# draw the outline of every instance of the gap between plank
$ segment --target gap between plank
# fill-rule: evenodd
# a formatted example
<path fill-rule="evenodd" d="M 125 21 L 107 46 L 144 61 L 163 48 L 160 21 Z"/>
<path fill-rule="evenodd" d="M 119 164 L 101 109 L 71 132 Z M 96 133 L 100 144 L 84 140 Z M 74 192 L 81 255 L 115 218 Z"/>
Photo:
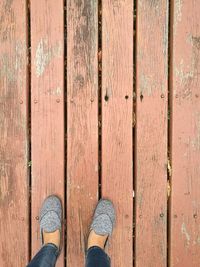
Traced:
<path fill-rule="evenodd" d="M 171 101 L 172 96 L 171 87 L 171 81 L 172 61 L 171 55 L 172 49 L 171 45 L 172 35 L 172 26 L 173 22 L 171 21 L 172 15 L 171 11 L 172 5 L 172 4 L 171 0 L 169 0 L 168 3 L 168 115 L 167 113 L 168 119 L 168 123 L 167 127 L 168 133 L 168 140 L 167 144 L 168 160 L 167 169 L 168 189 L 169 193 L 168 197 L 167 206 L 167 267 L 170 267 L 170 222 L 171 202 L 171 130 L 172 132 L 171 123 L 171 118 L 172 120 L 171 111 L 171 106 L 172 108 Z"/>
<path fill-rule="evenodd" d="M 63 16 L 64 22 L 64 184 L 65 188 L 64 193 L 64 201 L 65 205 L 64 216 L 64 220 L 63 224 L 64 230 L 64 267 L 67 267 L 67 223 L 66 225 L 67 219 L 67 0 L 64 0 L 63 5 L 64 3 L 64 18 Z"/>
<path fill-rule="evenodd" d="M 136 27 L 137 7 L 137 0 L 133 0 L 133 6 L 134 10 L 133 15 L 133 110 L 132 115 L 133 113 L 132 120 L 132 124 L 133 152 L 133 266 L 135 266 L 135 230 L 136 224 L 135 220 L 136 216 L 135 212 L 136 208 L 135 193 L 135 180 L 136 178 L 135 165 L 136 137 L 135 133 L 136 121 Z"/>
<path fill-rule="evenodd" d="M 101 98 L 102 92 L 102 0 L 99 0 L 98 3 L 98 198 L 101 199 L 102 193 L 101 195 L 102 169 L 102 102 Z"/>

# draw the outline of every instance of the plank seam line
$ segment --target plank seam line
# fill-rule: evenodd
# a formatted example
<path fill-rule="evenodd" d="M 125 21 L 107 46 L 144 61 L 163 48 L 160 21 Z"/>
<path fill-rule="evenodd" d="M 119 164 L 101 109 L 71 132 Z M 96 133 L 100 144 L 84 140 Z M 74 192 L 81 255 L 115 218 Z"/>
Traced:
<path fill-rule="evenodd" d="M 98 198 L 100 199 L 102 195 L 101 191 L 102 187 L 101 188 L 102 178 L 102 132 L 102 86 L 102 0 L 99 0 L 98 3 Z"/>
<path fill-rule="evenodd" d="M 167 154 L 168 158 L 167 169 L 167 179 L 168 185 L 167 183 L 168 188 L 167 203 L 167 267 L 170 267 L 170 220 L 171 200 L 171 103 L 170 103 L 172 95 L 171 92 L 171 82 L 170 84 L 171 72 L 171 40 L 172 36 L 171 31 L 171 11 L 172 1 L 168 0 L 168 104 L 167 109 L 168 107 L 167 114 L 168 118 L 167 122 Z"/>
<path fill-rule="evenodd" d="M 63 11 L 64 17 L 63 15 L 64 25 L 64 65 L 63 63 L 64 69 L 64 116 L 64 203 L 65 207 L 64 212 L 64 224 L 63 222 L 64 228 L 64 267 L 67 267 L 67 223 L 66 225 L 67 219 L 67 0 L 64 0 L 63 3 L 64 13 Z"/>
<path fill-rule="evenodd" d="M 135 266 L 135 231 L 136 223 L 135 218 L 136 220 L 136 216 L 135 209 L 136 211 L 135 192 L 135 182 L 136 174 L 135 169 L 136 169 L 134 164 L 135 162 L 135 158 L 136 138 L 136 133 L 135 135 L 136 129 L 135 130 L 136 124 L 136 54 L 136 32 L 137 4 L 137 0 L 133 0 L 133 32 L 134 30 L 133 39 L 133 98 L 132 122 L 132 135 L 133 141 L 132 139 L 133 144 L 132 149 L 133 147 L 133 153 L 132 151 L 133 157 L 133 165 L 132 163 L 133 169 L 132 168 L 133 174 L 133 176 L 132 174 L 133 180 L 133 226 L 133 235 L 132 239 L 133 253 L 133 266 Z"/>
<path fill-rule="evenodd" d="M 32 197 L 31 193 L 32 183 L 32 172 L 31 151 L 31 4 L 30 0 L 27 0 L 26 5 L 27 26 L 27 45 L 28 49 L 27 53 L 28 61 L 27 73 L 28 79 L 28 86 L 27 99 L 28 97 L 27 106 L 27 113 L 28 119 L 27 123 L 28 131 L 28 152 L 27 154 L 28 166 L 28 214 L 29 212 L 28 219 L 29 226 L 28 237 L 29 246 L 28 249 L 28 255 L 29 261 L 31 260 L 32 250 L 32 234 L 31 236 L 32 230 L 32 208 L 31 210 L 32 204 Z"/>

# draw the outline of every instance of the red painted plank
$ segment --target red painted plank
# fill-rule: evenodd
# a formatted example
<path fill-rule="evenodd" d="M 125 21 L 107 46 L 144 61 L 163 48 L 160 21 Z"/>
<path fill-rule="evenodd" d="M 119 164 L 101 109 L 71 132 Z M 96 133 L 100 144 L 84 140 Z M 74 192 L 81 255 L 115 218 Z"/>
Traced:
<path fill-rule="evenodd" d="M 67 266 L 84 266 L 84 262 L 87 237 L 93 211 L 98 198 L 98 68 L 97 64 L 98 44 L 98 16 L 97 11 L 98 5 L 98 1 L 90 0 L 77 1 L 67 0 L 67 95 L 67 162 Z"/>
<path fill-rule="evenodd" d="M 32 254 L 36 253 L 40 246 L 40 238 L 38 217 L 40 208 L 43 200 L 50 194 L 56 194 L 63 199 L 64 195 L 64 99 L 63 95 L 64 85 L 64 54 L 63 50 L 64 42 L 64 33 L 63 0 L 51 1 L 41 0 L 39 1 L 31 1 L 31 46 L 32 50 L 31 55 L 31 105 L 32 109 L 31 114 L 32 124 Z M 63 250 L 57 266 L 62 267 L 64 264 Z"/>
<path fill-rule="evenodd" d="M 27 29 L 26 0 L 6 1 L 0 1 L 0 237 L 1 241 L 0 246 L 0 267 L 17 267 L 26 266 L 28 259 L 28 252 L 29 244 L 28 235 L 29 229 L 28 210 L 29 206 L 28 199 L 28 136 L 27 126 L 28 122 L 27 101 L 28 90 L 27 59 Z"/>
<path fill-rule="evenodd" d="M 117 1 L 111 0 L 109 1 L 102 1 L 102 196 L 113 201 L 116 208 L 117 218 L 117 222 L 112 239 L 109 243 L 108 248 L 108 252 L 111 257 L 112 262 L 112 266 L 119 267 L 124 266 L 129 267 L 133 267 L 132 225 L 133 227 L 133 172 L 132 167 L 133 163 L 132 150 L 132 111 L 133 105 L 132 101 L 133 81 L 133 1 L 126 0 Z"/>
<path fill-rule="evenodd" d="M 170 266 L 183 267 L 195 267 L 200 266 L 200 172 L 200 103 L 199 84 L 200 62 L 200 26 L 199 19 L 200 1 L 193 0 L 191 1 L 175 1 L 172 5 L 172 23 L 173 37 L 171 41 L 171 50 L 172 54 L 171 67 L 171 94 L 172 100 L 171 104 L 172 108 L 171 125 L 171 147 L 172 169 L 171 185 L 172 189 L 171 202 L 171 211 L 170 215 L 171 219 L 170 236 Z"/>
<path fill-rule="evenodd" d="M 136 116 L 136 149 L 135 153 L 136 159 L 135 163 L 136 171 L 136 226 L 135 249 L 135 267 L 149 266 L 148 267 L 154 266 L 162 267 L 167 266 L 167 121 L 168 77 L 168 0 L 156 1 L 150 1 L 140 0 L 137 5 L 137 19 L 136 40 L 137 44 L 136 73 L 136 89 L 137 93 Z"/>

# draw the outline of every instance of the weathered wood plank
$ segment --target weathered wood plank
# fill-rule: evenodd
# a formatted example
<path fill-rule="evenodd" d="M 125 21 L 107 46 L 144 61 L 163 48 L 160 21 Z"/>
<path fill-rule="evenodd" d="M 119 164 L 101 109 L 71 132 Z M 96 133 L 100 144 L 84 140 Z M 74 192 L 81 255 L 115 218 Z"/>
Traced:
<path fill-rule="evenodd" d="M 32 254 L 35 254 L 40 246 L 40 238 L 38 217 L 40 208 L 43 201 L 49 194 L 57 194 L 63 201 L 64 193 L 64 103 L 64 54 L 63 50 L 64 42 L 64 33 L 63 0 L 51 1 L 41 0 L 39 1 L 31 1 L 31 46 L 32 50 L 31 57 L 31 73 L 32 77 L 31 82 L 31 109 L 32 145 L 32 235 Z M 64 266 L 63 250 L 57 266 Z"/>
<path fill-rule="evenodd" d="M 29 206 L 28 197 L 28 133 L 27 129 L 28 115 L 27 108 L 28 82 L 27 67 L 28 63 L 27 56 L 27 29 L 26 0 L 6 1 L 0 1 L 0 240 L 0 267 L 17 267 L 26 266 L 29 254 L 29 244 L 28 235 L 29 229 L 28 210 Z M 19 242 L 20 239 L 24 242 Z"/>
<path fill-rule="evenodd" d="M 84 262 L 88 230 L 94 208 L 98 199 L 98 68 L 97 64 L 98 42 L 98 1 L 94 0 L 80 0 L 76 1 L 70 0 L 67 3 L 67 98 L 67 177 L 67 266 L 84 266 Z"/>
<path fill-rule="evenodd" d="M 193 0 L 191 1 L 178 1 L 172 2 L 172 30 L 173 37 L 171 41 L 171 50 L 172 54 L 171 67 L 171 104 L 172 108 L 171 121 L 171 148 L 172 168 L 171 187 L 172 185 L 171 206 L 171 211 L 170 216 L 171 220 L 170 235 L 170 266 L 183 267 L 195 267 L 200 266 L 200 229 L 199 225 L 200 219 L 200 128 L 200 94 L 199 90 L 200 56 L 200 26 L 199 19 L 200 1 Z"/>
<path fill-rule="evenodd" d="M 111 257 L 112 262 L 112 266 L 119 267 L 123 266 L 132 267 L 133 263 L 132 229 L 133 223 L 133 171 L 132 167 L 133 163 L 132 150 L 132 112 L 133 104 L 132 100 L 133 82 L 133 1 L 126 0 L 124 1 L 117 1 L 111 0 L 109 1 L 102 1 L 102 196 L 113 201 L 116 208 L 117 216 L 117 222 L 112 239 L 108 247 L 108 251 Z"/>
<path fill-rule="evenodd" d="M 136 117 L 136 149 L 135 153 L 136 159 L 135 163 L 136 171 L 136 226 L 135 249 L 135 266 L 140 267 L 144 266 L 153 267 L 157 266 L 162 267 L 167 266 L 167 128 L 168 74 L 168 0 L 156 1 L 152 1 L 140 0 L 137 5 L 137 19 L 136 40 L 137 44 L 136 73 L 136 88 L 137 94 Z"/>

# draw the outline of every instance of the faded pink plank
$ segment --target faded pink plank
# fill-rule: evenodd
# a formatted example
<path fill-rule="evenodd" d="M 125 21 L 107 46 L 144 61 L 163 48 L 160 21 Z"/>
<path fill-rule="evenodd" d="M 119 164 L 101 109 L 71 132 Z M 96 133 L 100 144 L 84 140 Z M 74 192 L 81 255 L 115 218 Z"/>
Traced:
<path fill-rule="evenodd" d="M 57 194 L 63 201 L 64 193 L 64 99 L 63 94 L 64 88 L 64 55 L 63 51 L 64 41 L 64 35 L 63 0 L 51 1 L 41 0 L 39 1 L 31 1 L 31 46 L 32 50 L 31 55 L 31 105 L 32 109 L 31 113 L 32 139 L 32 256 L 41 247 L 38 217 L 40 208 L 43 201 L 49 194 Z M 64 266 L 64 254 L 62 250 L 57 266 Z"/>
<path fill-rule="evenodd" d="M 172 110 L 171 123 L 171 147 L 172 169 L 171 185 L 172 189 L 171 202 L 171 211 L 170 216 L 171 220 L 170 235 L 170 266 L 183 267 L 195 267 L 200 266 L 200 93 L 199 89 L 200 85 L 199 81 L 200 65 L 200 26 L 199 19 L 200 1 L 191 0 L 193 1 L 177 1 L 172 4 L 172 24 L 173 35 L 171 43 L 172 60 L 171 61 L 171 101 Z"/>
<path fill-rule="evenodd" d="M 67 267 L 78 266 L 84 266 L 85 253 L 88 233 L 94 208 L 98 199 L 98 68 L 97 64 L 98 44 L 98 15 L 97 11 L 98 5 L 98 0 L 77 0 L 79 1 L 68 0 L 67 3 L 67 93 Z"/>
<path fill-rule="evenodd" d="M 137 94 L 136 117 L 136 149 L 135 153 L 136 159 L 135 163 L 136 171 L 136 221 L 135 254 L 135 267 L 163 267 L 167 266 L 167 123 L 168 79 L 168 0 L 156 1 L 150 1 L 140 0 L 137 6 L 137 31 L 136 87 Z"/>
<path fill-rule="evenodd" d="M 0 267 L 17 267 L 26 266 L 28 259 L 29 243 L 28 236 L 29 228 L 28 211 L 29 207 L 28 196 L 28 185 L 29 181 L 28 170 L 28 132 L 27 128 L 28 120 L 27 104 L 28 84 L 27 66 L 28 62 L 27 57 L 27 31 L 26 0 L 4 1 L 0 1 L 0 240 Z"/>
<path fill-rule="evenodd" d="M 102 197 L 111 199 L 115 205 L 117 216 L 116 226 L 108 246 L 108 252 L 111 257 L 112 266 L 119 267 L 124 266 L 129 267 L 133 267 L 133 246 L 132 242 L 133 212 L 133 187 L 132 126 L 132 112 L 133 104 L 132 100 L 133 82 L 133 1 L 126 0 L 117 1 L 111 0 L 109 1 L 102 1 Z"/>

